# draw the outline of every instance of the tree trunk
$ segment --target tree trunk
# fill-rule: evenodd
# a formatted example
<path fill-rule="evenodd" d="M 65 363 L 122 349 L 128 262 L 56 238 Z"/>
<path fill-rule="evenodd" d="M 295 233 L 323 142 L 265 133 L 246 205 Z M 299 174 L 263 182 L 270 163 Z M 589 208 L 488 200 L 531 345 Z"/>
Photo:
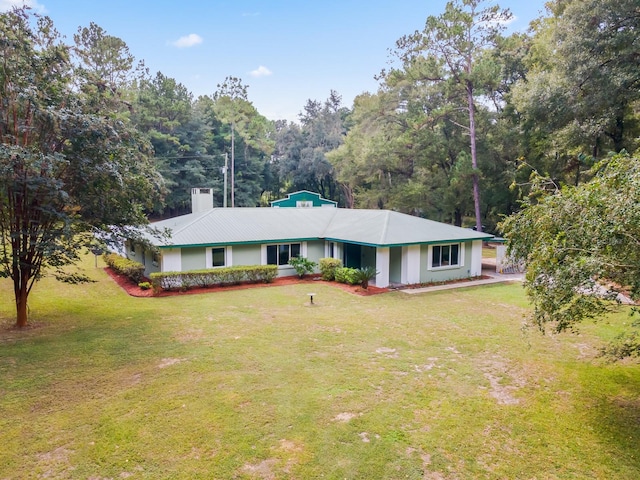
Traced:
<path fill-rule="evenodd" d="M 353 191 L 351 187 L 341 182 L 340 186 L 342 190 L 345 201 L 345 208 L 349 208 L 350 209 L 354 208 L 354 198 Z"/>
<path fill-rule="evenodd" d="M 462 226 L 462 221 L 463 217 L 462 212 L 459 208 L 456 208 L 454 211 L 454 225 L 460 227 Z"/>
<path fill-rule="evenodd" d="M 26 282 L 22 282 L 14 280 L 14 284 L 16 307 L 16 328 L 23 328 L 27 326 L 28 319 L 28 315 L 27 302 L 29 293 L 27 289 Z"/>
<path fill-rule="evenodd" d="M 482 227 L 480 205 L 479 175 L 477 162 L 476 141 L 475 116 L 474 108 L 473 87 L 469 81 L 467 81 L 467 96 L 469 112 L 469 122 L 470 144 L 471 150 L 473 191 L 474 206 L 476 221 L 476 229 L 478 232 L 482 232 Z"/>

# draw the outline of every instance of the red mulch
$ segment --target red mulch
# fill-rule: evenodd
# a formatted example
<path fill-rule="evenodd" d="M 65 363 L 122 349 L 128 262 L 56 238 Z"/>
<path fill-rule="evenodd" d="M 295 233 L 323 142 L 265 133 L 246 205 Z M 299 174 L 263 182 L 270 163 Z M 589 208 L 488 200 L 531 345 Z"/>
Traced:
<path fill-rule="evenodd" d="M 391 291 L 387 288 L 380 288 L 370 285 L 368 289 L 364 289 L 360 286 L 350 285 L 334 282 L 329 282 L 321 280 L 316 276 L 311 276 L 301 279 L 296 276 L 280 277 L 275 279 L 270 283 L 244 284 L 221 287 L 198 288 L 194 288 L 184 291 L 163 291 L 154 295 L 152 289 L 143 290 L 136 284 L 131 281 L 128 277 L 118 274 L 107 267 L 103 268 L 113 280 L 130 295 L 136 297 L 160 297 L 184 295 L 211 293 L 222 291 L 237 290 L 253 288 L 260 288 L 298 284 L 306 284 L 313 285 L 324 284 L 339 288 L 355 295 L 366 296 L 374 295 Z"/>

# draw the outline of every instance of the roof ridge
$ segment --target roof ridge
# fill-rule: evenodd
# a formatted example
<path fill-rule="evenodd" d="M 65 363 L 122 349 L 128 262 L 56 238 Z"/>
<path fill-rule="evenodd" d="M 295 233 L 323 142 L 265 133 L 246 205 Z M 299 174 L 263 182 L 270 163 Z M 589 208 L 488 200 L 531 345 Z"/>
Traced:
<path fill-rule="evenodd" d="M 342 209 L 335 207 L 337 208 L 328 209 L 328 208 L 324 210 L 333 210 L 331 215 L 327 222 L 326 222 L 319 238 L 326 239 L 327 237 L 327 232 L 331 227 L 335 218 L 338 214 L 338 211 Z"/>
<path fill-rule="evenodd" d="M 391 211 L 387 209 L 382 210 L 385 214 L 385 219 L 383 223 L 383 227 L 380 238 L 379 244 L 381 245 L 385 243 L 384 241 L 386 238 L 389 222 Z"/>
<path fill-rule="evenodd" d="M 201 214 L 196 216 L 193 220 L 185 224 L 176 230 L 172 229 L 173 233 L 179 233 L 183 231 L 185 229 L 193 225 L 209 215 L 211 213 L 217 210 L 218 209 L 214 207 L 214 208 L 208 210 L 204 212 L 200 212 Z"/>

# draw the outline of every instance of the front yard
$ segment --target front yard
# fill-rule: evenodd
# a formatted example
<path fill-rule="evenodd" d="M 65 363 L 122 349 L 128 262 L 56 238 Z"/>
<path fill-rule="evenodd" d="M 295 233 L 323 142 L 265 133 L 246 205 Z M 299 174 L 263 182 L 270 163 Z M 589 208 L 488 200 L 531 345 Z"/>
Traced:
<path fill-rule="evenodd" d="M 0 479 L 48 478 L 303 479 L 473 479 L 514 478 L 636 479 L 640 470 L 640 364 L 607 364 L 595 357 L 599 346 L 618 331 L 612 324 L 586 325 L 580 335 L 544 336 L 521 328 L 528 306 L 519 285 L 495 285 L 410 296 L 398 291 L 363 298 L 328 285 L 314 285 L 314 305 L 309 305 L 309 284 L 283 286 L 161 298 L 128 297 L 91 259 L 85 266 L 98 282 L 83 286 L 65 286 L 46 280 L 36 287 L 29 304 L 35 328 L 22 332 L 12 331 L 13 308 L 11 284 L 0 280 L 0 445 Z M 630 322 L 623 313 L 614 322 Z"/>

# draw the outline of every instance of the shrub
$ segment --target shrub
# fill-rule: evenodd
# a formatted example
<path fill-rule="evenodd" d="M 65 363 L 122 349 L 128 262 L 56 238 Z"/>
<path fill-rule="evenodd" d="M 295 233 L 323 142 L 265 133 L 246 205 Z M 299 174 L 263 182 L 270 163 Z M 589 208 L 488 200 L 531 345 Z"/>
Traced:
<path fill-rule="evenodd" d="M 299 277 L 299 278 L 303 278 L 305 274 L 312 273 L 317 265 L 315 262 L 311 261 L 304 257 L 294 257 L 289 260 L 289 264 L 294 267 Z"/>
<path fill-rule="evenodd" d="M 341 268 L 336 268 L 335 273 L 335 281 L 352 285 L 359 284 L 358 277 L 358 270 L 353 268 L 345 267 L 339 267 Z"/>
<path fill-rule="evenodd" d="M 257 265 L 255 266 L 240 266 L 199 270 L 180 272 L 155 272 L 150 275 L 151 283 L 155 293 L 159 293 L 162 290 L 184 290 L 195 287 L 204 287 L 234 285 L 244 282 L 253 283 L 261 282 L 270 283 L 277 275 L 277 266 L 273 265 Z"/>
<path fill-rule="evenodd" d="M 319 266 L 322 279 L 326 281 L 331 281 L 335 280 L 335 273 L 336 269 L 341 268 L 342 264 L 341 260 L 333 258 L 321 258 L 319 261 Z"/>
<path fill-rule="evenodd" d="M 148 290 L 152 288 L 152 286 L 150 282 L 141 282 L 137 285 L 143 290 Z"/>
<path fill-rule="evenodd" d="M 375 267 L 370 266 L 357 269 L 356 279 L 357 277 L 357 283 L 361 284 L 364 289 L 368 289 L 369 281 L 375 277 L 378 273 Z"/>
<path fill-rule="evenodd" d="M 126 276 L 133 282 L 137 284 L 143 280 L 145 267 L 141 263 L 130 260 L 115 253 L 109 253 L 102 256 L 106 264 L 117 273 Z"/>

